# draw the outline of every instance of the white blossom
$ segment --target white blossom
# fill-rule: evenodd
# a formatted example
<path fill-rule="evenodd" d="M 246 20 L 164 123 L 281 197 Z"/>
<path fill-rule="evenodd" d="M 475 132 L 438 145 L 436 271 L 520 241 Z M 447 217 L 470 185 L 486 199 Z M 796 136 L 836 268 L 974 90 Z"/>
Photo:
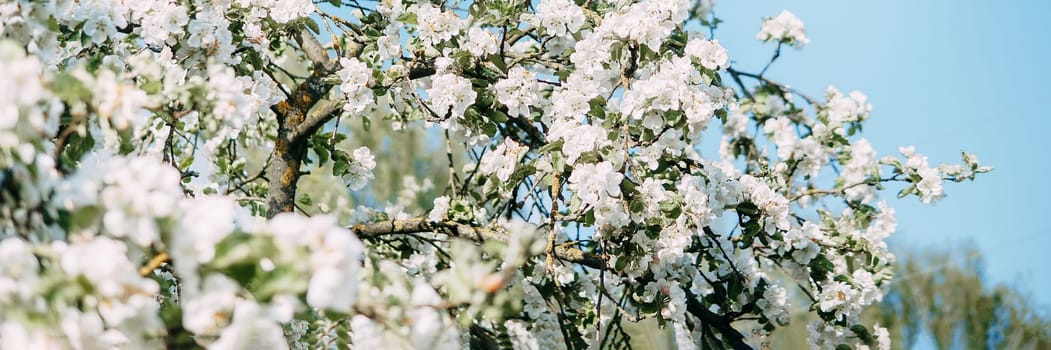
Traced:
<path fill-rule="evenodd" d="M 131 9 L 133 18 L 139 20 L 141 26 L 139 30 L 147 43 L 155 45 L 173 44 L 184 31 L 184 27 L 189 23 L 188 11 L 186 7 L 169 1 L 142 1 L 127 4 Z"/>
<path fill-rule="evenodd" d="M 267 229 L 282 244 L 293 247 L 298 246 L 307 248 L 310 252 L 309 263 L 311 275 L 309 279 L 306 297 L 307 303 L 314 307 L 342 312 L 350 312 L 355 299 L 360 272 L 360 262 L 364 249 L 360 241 L 349 231 L 337 225 L 334 217 L 323 215 L 308 218 L 287 213 L 276 216 L 270 221 Z"/>
<path fill-rule="evenodd" d="M 222 63 L 235 63 L 240 60 L 234 56 L 233 34 L 228 29 L 230 24 L 223 14 L 223 9 L 217 6 L 207 6 L 202 7 L 190 21 L 187 27 L 189 37 L 186 42 L 189 46 L 204 50 L 209 56 L 218 58 Z"/>
<path fill-rule="evenodd" d="M 917 175 L 921 179 L 915 185 L 920 194 L 921 200 L 926 204 L 932 204 L 945 197 L 943 192 L 941 175 L 936 169 L 930 167 L 926 156 L 916 153 L 913 146 L 899 148 L 899 150 L 906 158 L 905 167 L 911 172 Z"/>
<path fill-rule="evenodd" d="M 455 35 L 459 33 L 463 25 L 459 17 L 450 11 L 446 11 L 425 2 L 414 5 L 418 23 L 416 27 L 420 40 L 430 46 L 435 46 L 442 42 L 450 40 Z"/>
<path fill-rule="evenodd" d="M 471 27 L 468 31 L 468 39 L 464 46 L 473 56 L 480 57 L 497 53 L 499 49 L 499 41 L 495 34 L 490 31 L 482 29 L 478 27 Z"/>
<path fill-rule="evenodd" d="M 212 336 L 217 336 L 229 323 L 232 312 L 237 302 L 237 295 L 239 289 L 237 283 L 224 276 L 210 273 L 203 281 L 200 292 L 190 290 L 190 295 L 184 297 L 185 301 L 182 323 L 185 328 L 197 335 Z"/>
<path fill-rule="evenodd" d="M 352 160 L 347 168 L 347 172 L 342 177 L 348 188 L 354 191 L 361 190 L 371 180 L 375 178 L 373 170 L 376 166 L 375 157 L 367 147 L 359 147 L 354 150 L 352 154 Z"/>
<path fill-rule="evenodd" d="M 881 327 L 877 324 L 874 328 L 873 332 L 875 336 L 877 345 L 876 349 L 881 350 L 887 350 L 891 349 L 891 342 L 889 333 L 887 328 Z"/>
<path fill-rule="evenodd" d="M 539 350 L 538 340 L 536 338 L 532 333 L 528 331 L 524 322 L 513 320 L 509 320 L 504 322 L 504 327 L 509 331 L 507 332 L 511 335 L 512 347 L 516 349 L 529 350 Z"/>
<path fill-rule="evenodd" d="M 585 21 L 585 16 L 584 11 L 571 0 L 541 0 L 536 6 L 536 12 L 533 18 L 535 25 L 543 28 L 548 33 L 555 36 L 563 36 L 574 33 L 580 30 Z"/>
<path fill-rule="evenodd" d="M 479 169 L 484 174 L 489 174 L 494 175 L 502 182 L 508 181 L 521 157 L 522 157 L 529 148 L 519 144 L 510 138 L 506 138 L 502 143 L 497 146 L 494 150 L 485 154 L 481 159 Z"/>
<path fill-rule="evenodd" d="M 763 311 L 764 315 L 769 319 L 783 325 L 787 324 L 789 320 L 790 305 L 787 296 L 787 290 L 782 286 L 774 284 L 767 286 L 762 299 L 756 303 Z"/>
<path fill-rule="evenodd" d="M 854 122 L 866 120 L 873 107 L 867 101 L 867 96 L 857 91 L 852 91 L 848 95 L 844 95 L 832 86 L 829 86 L 826 91 L 827 100 L 824 109 L 826 115 L 830 126 L 837 127 L 846 122 Z"/>
<path fill-rule="evenodd" d="M 474 104 L 477 94 L 473 89 L 469 80 L 454 74 L 447 73 L 435 76 L 432 81 L 431 88 L 426 91 L 430 99 L 430 107 L 433 112 L 436 113 L 438 118 L 462 118 L 468 107 Z"/>
<path fill-rule="evenodd" d="M 568 188 L 578 197 L 586 203 L 594 204 L 602 198 L 609 196 L 620 196 L 621 192 L 620 187 L 620 183 L 624 179 L 624 175 L 614 170 L 613 165 L 609 162 L 602 162 L 597 164 L 578 164 L 574 169 L 568 180 Z"/>
<path fill-rule="evenodd" d="M 603 128 L 593 125 L 584 125 L 572 120 L 558 120 L 552 125 L 551 130 L 547 137 L 550 140 L 563 140 L 562 149 L 566 156 L 566 162 L 573 165 L 581 155 L 585 153 L 597 150 L 612 144 Z"/>
<path fill-rule="evenodd" d="M 664 38 L 686 18 L 691 2 L 684 0 L 671 0 L 667 1 L 651 1 L 635 3 L 627 7 L 624 12 L 619 12 L 605 18 L 599 30 L 605 29 L 610 31 L 616 37 L 638 41 L 653 50 L 661 49 Z"/>
<path fill-rule="evenodd" d="M 30 299 L 39 279 L 39 262 L 30 250 L 30 246 L 20 238 L 11 238 L 0 241 L 0 261 L 4 261 L 0 268 L 0 305 L 8 305 Z"/>
<path fill-rule="evenodd" d="M 844 190 L 848 198 L 865 202 L 871 201 L 875 194 L 873 187 L 865 185 L 857 185 L 865 182 L 875 169 L 877 165 L 876 153 L 869 142 L 865 139 L 861 139 L 851 145 L 850 152 L 850 160 L 843 167 L 840 176 L 845 187 Z"/>
<path fill-rule="evenodd" d="M 374 98 L 373 93 L 369 86 L 372 75 L 372 70 L 364 63 L 355 58 L 341 58 L 340 63 L 343 68 L 337 72 L 342 82 L 340 86 L 340 90 L 346 99 L 343 109 L 350 113 L 361 113 L 374 103 Z"/>
<path fill-rule="evenodd" d="M 101 209 L 99 224 L 107 233 L 115 237 L 126 238 L 139 246 L 146 247 L 159 239 L 163 228 L 161 220 L 173 216 L 176 212 L 178 200 L 184 195 L 178 185 L 179 175 L 176 170 L 153 159 L 137 157 L 96 157 L 90 156 L 83 160 L 81 169 L 60 184 L 61 193 L 52 200 L 57 205 L 72 211 L 94 208 Z"/>
<path fill-rule="evenodd" d="M 711 70 L 718 70 L 727 68 L 729 65 L 729 60 L 727 50 L 721 46 L 717 40 L 711 40 L 695 39 L 688 42 L 685 49 L 685 53 L 699 60 L 702 66 Z"/>
<path fill-rule="evenodd" d="M 43 329 L 32 329 L 28 328 L 22 323 L 15 321 L 4 321 L 0 326 L 0 347 L 7 349 L 35 349 L 58 350 L 65 349 L 67 346 L 66 340 L 53 335 Z"/>
<path fill-rule="evenodd" d="M 236 303 L 232 317 L 232 322 L 219 334 L 219 338 L 208 347 L 212 349 L 232 350 L 267 349 L 288 349 L 288 345 L 282 331 L 281 326 L 277 321 L 266 316 L 265 310 L 253 301 L 241 300 Z"/>
<path fill-rule="evenodd" d="M 272 0 L 269 10 L 270 16 L 279 23 L 286 23 L 299 18 L 308 16 L 314 12 L 315 8 L 314 3 L 309 0 Z"/>
<path fill-rule="evenodd" d="M 513 67 L 508 72 L 507 78 L 499 81 L 494 85 L 498 101 L 507 107 L 509 116 L 517 116 L 527 118 L 530 116 L 530 107 L 538 105 L 541 100 L 538 83 L 534 73 L 521 67 Z"/>
<path fill-rule="evenodd" d="M 450 198 L 446 196 L 441 196 L 434 199 L 433 204 L 432 210 L 430 212 L 428 217 L 430 221 L 438 222 L 444 220 L 450 208 Z"/>
<path fill-rule="evenodd" d="M 773 41 L 787 44 L 799 48 L 801 48 L 810 42 L 806 34 L 804 26 L 801 20 L 789 11 L 784 10 L 775 17 L 767 17 L 764 21 L 761 29 L 756 38 L 761 41 Z"/>
<path fill-rule="evenodd" d="M 820 310 L 824 312 L 835 313 L 837 319 L 841 319 L 860 308 L 855 301 L 858 296 L 858 292 L 845 282 L 836 281 L 823 284 L 821 293 L 817 296 Z"/>

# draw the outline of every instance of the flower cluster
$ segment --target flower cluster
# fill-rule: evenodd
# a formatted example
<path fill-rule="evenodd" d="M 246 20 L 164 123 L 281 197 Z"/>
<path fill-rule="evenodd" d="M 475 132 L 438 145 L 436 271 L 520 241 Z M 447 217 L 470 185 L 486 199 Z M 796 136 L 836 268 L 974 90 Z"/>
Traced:
<path fill-rule="evenodd" d="M 507 78 L 499 81 L 494 85 L 496 92 L 496 97 L 500 103 L 507 107 L 510 116 L 514 116 L 526 118 L 530 116 L 530 107 L 537 105 L 540 100 L 538 83 L 535 73 L 521 67 L 514 67 L 509 70 Z"/>
<path fill-rule="evenodd" d="M 801 48 L 809 43 L 809 39 L 806 35 L 805 29 L 802 21 L 791 12 L 785 10 L 774 17 L 768 17 L 764 20 L 761 30 L 756 36 L 757 39 L 765 42 L 770 41 L 787 44 L 797 48 Z"/>
<path fill-rule="evenodd" d="M 568 0 L 542 0 L 536 6 L 536 12 L 533 17 L 533 21 L 536 26 L 543 28 L 546 33 L 553 36 L 560 37 L 578 32 L 585 22 L 585 15 L 583 10 L 572 1 Z"/>
<path fill-rule="evenodd" d="M 340 63 L 343 68 L 337 72 L 342 81 L 340 89 L 346 99 L 343 109 L 348 112 L 354 114 L 364 112 L 374 101 L 373 91 L 369 88 L 369 84 L 372 74 L 372 70 L 364 63 L 356 59 L 341 58 Z"/>
<path fill-rule="evenodd" d="M 906 147 L 901 147 L 899 150 L 906 159 L 904 166 L 905 174 L 919 179 L 915 184 L 915 188 L 919 193 L 921 200 L 927 204 L 931 204 L 941 199 L 945 196 L 942 188 L 942 176 L 937 169 L 929 167 L 927 157 L 915 152 L 915 147 L 910 146 Z"/>
<path fill-rule="evenodd" d="M 431 84 L 432 88 L 426 91 L 430 99 L 431 108 L 439 118 L 462 118 L 468 107 L 474 103 L 478 93 L 473 89 L 469 80 L 463 77 L 450 73 L 446 73 L 435 76 Z"/>
<path fill-rule="evenodd" d="M 342 177 L 348 188 L 354 191 L 362 189 L 371 179 L 376 178 L 372 171 L 376 166 L 375 157 L 367 147 L 359 147 L 352 152 L 353 157 Z"/>
<path fill-rule="evenodd" d="M 433 47 L 443 42 L 450 40 L 461 31 L 463 25 L 462 21 L 457 15 L 453 13 L 434 6 L 429 3 L 424 2 L 413 6 L 418 23 L 416 28 L 419 40 L 426 45 Z"/>
<path fill-rule="evenodd" d="M 495 150 L 484 155 L 480 161 L 479 169 L 482 173 L 495 175 L 500 181 L 508 181 L 521 157 L 527 151 L 526 147 L 520 145 L 511 139 L 505 139 L 504 143 L 500 144 Z"/>
<path fill-rule="evenodd" d="M 879 300 L 891 279 L 893 258 L 885 241 L 896 229 L 895 211 L 879 190 L 900 184 L 899 194 L 932 204 L 946 197 L 943 181 L 966 181 L 992 169 L 965 152 L 960 165 L 937 165 L 910 146 L 882 159 L 860 131 L 873 112 L 866 95 L 829 87 L 821 100 L 739 68 L 723 45 L 690 28 L 717 29 L 712 1 L 609 1 L 469 2 L 459 8 L 418 1 L 382 1 L 372 7 L 338 1 L 322 6 L 306 0 L 251 0 L 196 2 L 183 0 L 77 1 L 44 0 L 0 6 L 0 348 L 129 348 L 296 349 L 365 347 L 458 349 L 469 344 L 507 344 L 526 349 L 623 347 L 634 334 L 625 323 L 653 319 L 675 331 L 679 346 L 760 347 L 800 309 L 815 315 L 808 329 L 813 348 L 888 348 L 888 330 L 861 322 L 859 312 Z M 800 48 L 809 41 L 801 21 L 787 11 L 764 21 L 757 39 Z M 411 154 L 417 149 L 444 149 L 440 170 L 422 159 L 439 153 Z M 718 134 L 718 154 L 701 146 Z"/>

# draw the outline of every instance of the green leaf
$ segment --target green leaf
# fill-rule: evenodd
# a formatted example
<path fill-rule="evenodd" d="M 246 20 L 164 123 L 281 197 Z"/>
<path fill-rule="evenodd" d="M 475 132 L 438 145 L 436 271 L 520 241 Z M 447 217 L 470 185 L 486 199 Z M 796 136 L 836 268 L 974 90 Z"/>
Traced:
<path fill-rule="evenodd" d="M 734 299 L 743 292 L 744 288 L 743 284 L 740 279 L 736 278 L 731 278 L 728 283 L 728 296 L 732 299 Z"/>
<path fill-rule="evenodd" d="M 736 208 L 738 212 L 748 215 L 753 216 L 759 214 L 759 210 L 757 206 L 753 203 L 749 202 L 743 202 L 738 204 Z"/>
<path fill-rule="evenodd" d="M 538 150 L 538 153 L 547 153 L 553 150 L 557 149 L 561 149 L 561 147 L 564 143 L 564 141 L 560 139 L 560 140 L 555 141 L 547 144 L 542 147 Z"/>
<path fill-rule="evenodd" d="M 667 213 L 672 211 L 679 207 L 677 203 L 673 201 L 667 200 L 668 201 L 663 201 L 659 203 L 659 206 L 662 211 Z"/>
<path fill-rule="evenodd" d="M 160 92 L 163 88 L 163 84 L 159 81 L 150 81 L 145 83 L 140 86 L 141 89 L 148 94 L 156 94 Z"/>
<path fill-rule="evenodd" d="M 321 32 L 319 26 L 317 22 L 310 18 L 306 18 L 303 22 L 307 27 L 309 29 L 315 34 L 320 34 Z"/>
<path fill-rule="evenodd" d="M 334 163 L 332 173 L 335 176 L 341 176 L 345 174 L 349 168 L 349 162 L 344 159 L 337 159 Z"/>
<path fill-rule="evenodd" d="M 605 119 L 606 113 L 606 101 L 600 97 L 595 98 L 589 101 L 590 111 L 590 115 L 600 118 Z"/>
<path fill-rule="evenodd" d="M 743 246 L 751 246 L 754 242 L 755 238 L 762 232 L 762 227 L 760 224 L 759 220 L 752 219 L 744 223 L 743 226 L 744 228 L 742 232 L 742 242 Z"/>
<path fill-rule="evenodd" d="M 900 199 L 905 197 L 913 193 L 918 193 L 918 191 L 915 185 L 911 185 L 899 191 L 897 197 Z"/>
<path fill-rule="evenodd" d="M 823 281 L 827 279 L 828 273 L 834 270 L 834 264 L 822 254 L 820 254 L 812 260 L 809 265 L 811 269 L 811 276 L 817 281 Z"/>
<path fill-rule="evenodd" d="M 564 172 L 566 166 L 564 158 L 560 152 L 551 152 L 552 165 L 555 172 L 560 173 Z"/>
<path fill-rule="evenodd" d="M 342 150 L 334 150 L 336 151 L 332 154 L 332 158 L 334 162 L 332 173 L 335 176 L 341 176 L 346 173 L 349 168 L 351 156 L 348 153 Z"/>
<path fill-rule="evenodd" d="M 330 154 L 327 148 L 328 147 L 321 146 L 323 147 L 315 147 L 314 150 L 317 153 L 318 157 L 318 165 L 320 166 L 325 164 L 329 160 L 330 156 Z"/>
<path fill-rule="evenodd" d="M 856 324 L 850 327 L 851 331 L 855 333 L 862 342 L 869 346 L 875 346 L 875 340 L 872 335 L 867 328 L 863 325 L 859 324 Z"/>
<path fill-rule="evenodd" d="M 507 72 L 507 68 L 506 64 L 503 59 L 500 55 L 490 55 L 489 57 L 489 61 L 495 65 L 500 71 L 505 73 Z"/>
<path fill-rule="evenodd" d="M 416 13 L 411 11 L 406 11 L 397 18 L 398 22 L 405 24 L 412 25 L 416 25 L 418 21 Z"/>
<path fill-rule="evenodd" d="M 256 248 L 260 246 L 258 241 L 252 239 L 253 235 L 241 234 L 232 234 L 225 238 L 216 245 L 215 254 L 215 258 L 209 263 L 208 267 L 217 270 L 226 270 L 236 265 L 254 265 L 254 256 L 267 253 Z M 238 276 L 230 275 L 240 281 L 247 280 L 251 276 Z M 254 272 L 250 272 L 240 271 L 242 272 L 254 274 Z"/>
<path fill-rule="evenodd" d="M 254 284 L 253 295 L 259 300 L 265 301 L 277 295 L 282 294 L 295 295 L 303 293 L 307 290 L 308 282 L 306 278 L 307 275 L 297 270 L 292 266 L 286 264 L 277 266 L 273 271 L 267 272 L 260 270 L 255 272 L 257 278 Z"/>
<path fill-rule="evenodd" d="M 253 68 L 257 69 L 261 69 L 264 65 L 263 61 L 259 55 L 253 50 L 248 50 L 248 54 L 244 56 L 247 62 L 251 64 Z"/>
<path fill-rule="evenodd" d="M 630 201 L 629 204 L 629 211 L 632 213 L 639 213 L 643 212 L 645 208 L 643 203 L 638 200 L 634 200 L 636 201 Z"/>
<path fill-rule="evenodd" d="M 490 119 L 494 122 L 499 123 L 503 123 L 507 122 L 509 118 L 506 114 L 499 110 L 495 109 L 491 109 L 489 114 L 488 115 Z"/>
<path fill-rule="evenodd" d="M 59 97 L 65 101 L 77 101 L 89 99 L 92 95 L 91 90 L 86 87 L 82 82 L 71 74 L 67 73 L 60 73 L 53 78 L 50 84 L 50 89 Z"/>
<path fill-rule="evenodd" d="M 623 271 L 627 266 L 628 262 L 628 258 L 624 256 L 619 256 L 621 257 L 618 257 L 616 262 L 615 265 L 615 269 L 618 271 Z"/>
<path fill-rule="evenodd" d="M 78 229 L 93 226 L 98 218 L 102 215 L 102 210 L 95 206 L 88 206 L 73 212 L 71 214 L 69 218 L 69 231 L 75 231 Z"/>
<path fill-rule="evenodd" d="M 190 156 L 190 157 L 185 158 L 179 163 L 178 168 L 179 170 L 184 171 L 190 167 L 194 161 L 194 157 Z"/>
<path fill-rule="evenodd" d="M 67 140 L 67 145 L 61 156 L 64 165 L 70 168 L 76 167 L 77 163 L 85 153 L 93 148 L 95 144 L 94 140 L 90 133 L 87 134 L 82 137 L 77 133 L 72 133 Z"/>

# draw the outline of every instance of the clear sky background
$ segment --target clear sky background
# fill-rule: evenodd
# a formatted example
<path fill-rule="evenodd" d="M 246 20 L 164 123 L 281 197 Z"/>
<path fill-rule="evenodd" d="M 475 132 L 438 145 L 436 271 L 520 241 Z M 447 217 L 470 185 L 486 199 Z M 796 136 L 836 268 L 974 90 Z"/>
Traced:
<path fill-rule="evenodd" d="M 1051 138 L 1051 68 L 1047 63 L 1051 58 L 1051 1 L 966 1 L 934 0 L 826 1 L 718 0 L 714 13 L 725 21 L 714 34 L 729 51 L 735 68 L 757 73 L 771 56 L 774 46 L 755 41 L 762 17 L 775 15 L 787 8 L 803 20 L 811 41 L 803 50 L 786 49 L 765 76 L 786 83 L 812 96 L 821 96 L 830 83 L 844 92 L 857 89 L 867 94 L 875 109 L 863 132 L 881 155 L 896 154 L 898 145 L 914 145 L 934 163 L 959 163 L 961 149 L 976 153 L 982 164 L 996 166 L 996 170 L 971 182 L 946 184 L 947 198 L 931 208 L 912 197 L 897 201 L 892 191 L 882 195 L 897 210 L 898 231 L 891 241 L 893 250 L 961 247 L 962 243 L 973 242 L 983 255 L 986 276 L 994 282 L 1012 285 L 1032 296 L 1044 315 L 1051 316 L 1051 185 L 1051 154 L 1047 153 Z"/>

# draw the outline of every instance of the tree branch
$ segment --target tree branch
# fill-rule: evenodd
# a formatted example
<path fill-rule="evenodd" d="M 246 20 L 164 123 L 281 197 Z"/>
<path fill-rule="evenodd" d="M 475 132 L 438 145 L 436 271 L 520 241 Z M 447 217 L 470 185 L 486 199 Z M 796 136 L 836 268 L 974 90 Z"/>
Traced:
<path fill-rule="evenodd" d="M 468 239 L 480 242 L 492 240 L 505 242 L 508 238 L 508 234 L 499 228 L 483 227 L 451 221 L 430 221 L 424 218 L 413 218 L 404 220 L 390 220 L 367 224 L 360 224 L 348 228 L 361 238 L 381 237 L 386 235 L 407 234 L 430 232 L 438 232 L 446 234 L 452 237 Z M 582 250 L 564 245 L 560 245 L 554 248 L 554 254 L 558 259 L 592 268 L 599 269 L 605 265 L 599 256 Z"/>
<path fill-rule="evenodd" d="M 308 137 L 313 134 L 323 125 L 339 114 L 345 102 L 343 98 L 326 100 L 320 103 L 308 113 L 292 135 L 292 139 L 300 139 Z"/>
<path fill-rule="evenodd" d="M 409 80 L 414 80 L 430 76 L 436 73 L 436 69 L 433 65 L 419 64 L 412 65 L 408 74 Z"/>
<path fill-rule="evenodd" d="M 269 186 L 267 201 L 268 207 L 267 216 L 272 217 L 282 212 L 289 212 L 293 210 L 298 180 L 301 174 L 300 167 L 308 147 L 303 131 L 315 130 L 327 120 L 326 118 L 313 118 L 307 126 L 303 125 L 312 108 L 328 93 L 333 85 L 324 83 L 323 79 L 334 71 L 339 66 L 337 61 L 329 57 L 328 52 L 315 37 L 305 29 L 292 34 L 306 55 L 314 64 L 314 70 L 310 77 L 300 84 L 296 88 L 288 98 L 271 107 L 277 116 L 278 126 L 274 149 L 271 157 L 273 161 L 265 168 Z"/>
<path fill-rule="evenodd" d="M 170 261 L 170 255 L 166 252 L 159 252 L 154 256 L 143 266 L 139 270 L 140 276 L 144 277 L 148 276 L 153 273 L 154 270 L 158 268 L 165 263 Z"/>
<path fill-rule="evenodd" d="M 725 317 L 717 315 L 706 308 L 698 301 L 695 295 L 687 291 L 687 311 L 697 317 L 708 326 L 712 327 L 717 331 L 722 334 L 723 340 L 736 350 L 751 350 L 752 348 L 744 342 L 744 336 L 738 331 L 731 326 L 731 320 Z"/>
<path fill-rule="evenodd" d="M 739 85 L 742 85 L 742 89 L 744 89 L 743 84 L 740 83 L 738 76 L 742 76 L 752 78 L 769 85 L 771 85 L 788 92 L 796 95 L 804 99 L 809 104 L 815 107 L 820 106 L 821 103 L 805 94 L 797 90 L 769 79 L 757 74 L 742 72 L 731 67 L 726 69 L 736 81 L 737 80 Z M 749 94 L 746 89 L 746 94 Z"/>
<path fill-rule="evenodd" d="M 523 29 L 518 33 L 506 38 L 503 42 L 508 46 L 512 46 L 517 43 L 520 39 L 529 34 L 533 32 L 536 28 L 532 26 L 529 26 Z"/>
<path fill-rule="evenodd" d="M 318 67 L 322 68 L 324 71 L 331 72 L 336 70 L 338 62 L 330 58 L 328 52 L 320 42 L 308 31 L 304 29 L 294 33 L 293 36 L 302 49 L 305 55 Z"/>

